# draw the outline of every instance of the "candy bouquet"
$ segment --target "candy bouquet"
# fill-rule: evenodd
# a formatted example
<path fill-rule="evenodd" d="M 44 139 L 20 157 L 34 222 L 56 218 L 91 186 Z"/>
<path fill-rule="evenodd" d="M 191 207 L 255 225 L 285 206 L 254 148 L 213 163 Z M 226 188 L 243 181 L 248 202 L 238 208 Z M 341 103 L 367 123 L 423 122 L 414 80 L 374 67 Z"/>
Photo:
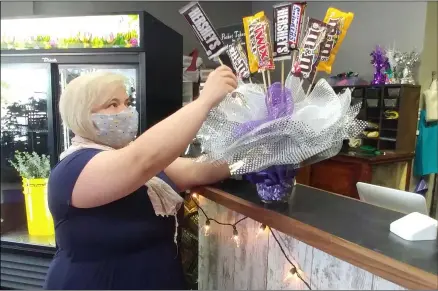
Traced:
<path fill-rule="evenodd" d="M 281 4 L 274 7 L 274 42 L 271 48 L 269 23 L 263 11 L 243 19 L 247 46 L 247 55 L 238 41 L 227 47 L 222 44 L 219 37 L 198 3 L 193 2 L 181 9 L 180 13 L 184 15 L 195 31 L 211 59 L 218 58 L 226 51 L 240 80 L 237 89 L 226 97 L 218 106 L 212 109 L 197 136 L 202 148 L 203 155 L 197 159 L 203 162 L 221 163 L 225 162 L 229 165 L 232 174 L 241 175 L 256 185 L 258 194 L 263 202 L 269 203 L 286 201 L 293 187 L 298 168 L 335 156 L 341 150 L 343 140 L 355 137 L 365 129 L 366 123 L 356 119 L 362 104 L 351 105 L 351 91 L 347 89 L 337 95 L 324 78 L 313 84 L 318 71 L 330 72 L 337 51 L 354 16 L 330 7 L 323 22 L 315 19 L 310 19 L 304 24 L 306 3 Z M 271 84 L 270 72 L 275 69 L 275 62 L 281 62 L 281 80 Z M 284 61 L 292 61 L 292 69 L 284 79 Z M 256 73 L 262 74 L 263 84 L 254 83 L 251 76 Z M 306 81 L 308 89 L 303 89 Z"/>

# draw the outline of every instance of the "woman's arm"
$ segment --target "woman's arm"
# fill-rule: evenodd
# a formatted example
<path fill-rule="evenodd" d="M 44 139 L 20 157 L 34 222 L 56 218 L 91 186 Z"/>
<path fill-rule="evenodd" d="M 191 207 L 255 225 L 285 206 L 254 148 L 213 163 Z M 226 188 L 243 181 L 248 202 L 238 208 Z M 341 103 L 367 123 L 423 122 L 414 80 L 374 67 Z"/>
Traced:
<path fill-rule="evenodd" d="M 187 158 L 178 158 L 166 168 L 164 172 L 177 186 L 180 191 L 186 190 L 196 186 L 214 184 L 212 183 L 218 182 L 227 178 L 230 177 L 230 172 L 227 164 L 216 165 L 218 164 L 202 163 L 196 162 L 191 159 Z"/>
<path fill-rule="evenodd" d="M 236 78 L 229 67 L 221 66 L 210 74 L 200 98 L 186 106 L 145 132 L 129 145 L 119 150 L 101 152 L 91 159 L 82 171 L 74 187 L 72 197 L 72 203 L 75 207 L 86 208 L 95 207 L 106 204 L 124 197 L 136 190 L 147 181 L 174 161 L 192 140 L 206 118 L 210 109 L 221 101 L 227 93 L 232 92 L 237 86 Z"/>

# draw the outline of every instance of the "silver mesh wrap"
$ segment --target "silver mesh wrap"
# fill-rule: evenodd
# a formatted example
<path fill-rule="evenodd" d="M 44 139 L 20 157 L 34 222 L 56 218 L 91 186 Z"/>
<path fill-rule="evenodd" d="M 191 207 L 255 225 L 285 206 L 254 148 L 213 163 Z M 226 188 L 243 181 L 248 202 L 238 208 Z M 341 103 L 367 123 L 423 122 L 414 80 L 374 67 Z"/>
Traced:
<path fill-rule="evenodd" d="M 299 78 L 289 75 L 285 83 L 285 87 L 291 90 L 294 107 L 292 114 L 260 124 L 250 131 L 241 136 L 237 136 L 236 132 L 242 124 L 251 121 L 265 120 L 268 114 L 265 99 L 265 93 L 263 87 L 257 84 L 245 84 L 241 83 L 235 91 L 227 96 L 219 105 L 211 110 L 206 121 L 196 136 L 201 145 L 203 155 L 195 159 L 200 162 L 227 163 L 230 167 L 231 173 L 239 175 L 262 170 L 273 165 L 290 165 L 297 168 L 329 158 L 337 154 L 341 149 L 343 140 L 355 137 L 365 129 L 366 122 L 355 119 L 360 110 L 361 104 L 350 106 L 351 100 L 351 91 L 347 90 L 337 95 L 325 79 L 320 79 L 311 92 L 307 97 L 303 90 Z"/>

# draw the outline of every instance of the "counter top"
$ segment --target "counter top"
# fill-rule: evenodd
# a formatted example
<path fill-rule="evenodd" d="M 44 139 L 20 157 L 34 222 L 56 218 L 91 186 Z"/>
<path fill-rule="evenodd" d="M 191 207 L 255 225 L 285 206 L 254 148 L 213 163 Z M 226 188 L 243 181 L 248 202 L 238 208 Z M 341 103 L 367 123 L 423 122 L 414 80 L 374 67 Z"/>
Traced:
<path fill-rule="evenodd" d="M 355 151 L 350 151 L 346 152 L 342 152 L 331 159 L 342 161 L 349 158 L 354 158 L 372 164 L 380 164 L 409 161 L 413 159 L 415 155 L 414 153 L 403 152 L 399 152 L 385 151 L 385 153 L 381 155 L 371 155 Z"/>
<path fill-rule="evenodd" d="M 27 230 L 17 230 L 1 235 L 1 246 L 6 248 L 33 249 L 51 254 L 55 254 L 56 247 L 55 236 L 32 236 L 28 234 Z"/>
<path fill-rule="evenodd" d="M 305 243 L 390 281 L 410 289 L 438 289 L 438 241 L 411 242 L 403 240 L 390 232 L 389 227 L 390 223 L 402 217 L 402 214 L 364 203 L 357 200 L 298 184 L 294 189 L 289 204 L 280 208 L 270 209 L 261 204 L 254 186 L 244 181 L 228 180 L 211 187 L 200 187 L 192 191 L 213 201 L 291 236 Z"/>

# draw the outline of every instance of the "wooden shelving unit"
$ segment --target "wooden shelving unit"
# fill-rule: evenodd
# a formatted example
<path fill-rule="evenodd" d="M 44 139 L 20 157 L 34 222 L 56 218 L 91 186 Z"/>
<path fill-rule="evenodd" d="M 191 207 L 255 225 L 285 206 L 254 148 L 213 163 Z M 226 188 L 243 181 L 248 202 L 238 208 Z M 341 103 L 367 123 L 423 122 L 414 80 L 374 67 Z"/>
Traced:
<path fill-rule="evenodd" d="M 371 127 L 366 130 L 369 132 L 378 131 L 378 137 L 372 137 L 362 136 L 362 144 L 372 146 L 382 151 L 394 151 L 415 152 L 416 135 L 420 94 L 421 86 L 402 84 L 392 84 L 387 85 L 347 86 L 338 86 L 334 87 L 335 92 L 340 92 L 347 88 L 353 89 L 352 96 L 352 104 L 362 102 L 362 106 L 358 118 L 364 120 L 374 123 L 378 127 L 374 128 Z M 397 119 L 388 119 L 384 113 L 388 111 L 396 111 L 399 115 Z"/>

